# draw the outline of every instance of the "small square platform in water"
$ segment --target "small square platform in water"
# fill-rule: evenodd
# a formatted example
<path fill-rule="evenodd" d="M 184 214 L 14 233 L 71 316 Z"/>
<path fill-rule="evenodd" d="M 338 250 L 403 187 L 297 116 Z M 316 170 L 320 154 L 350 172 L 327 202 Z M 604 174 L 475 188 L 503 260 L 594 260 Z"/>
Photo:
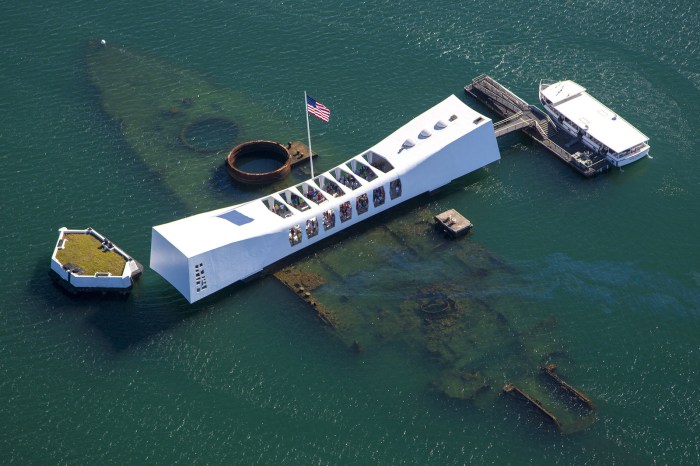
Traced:
<path fill-rule="evenodd" d="M 469 220 L 453 209 L 448 210 L 435 216 L 436 225 L 441 228 L 454 238 L 462 236 L 469 232 L 473 226 Z"/>

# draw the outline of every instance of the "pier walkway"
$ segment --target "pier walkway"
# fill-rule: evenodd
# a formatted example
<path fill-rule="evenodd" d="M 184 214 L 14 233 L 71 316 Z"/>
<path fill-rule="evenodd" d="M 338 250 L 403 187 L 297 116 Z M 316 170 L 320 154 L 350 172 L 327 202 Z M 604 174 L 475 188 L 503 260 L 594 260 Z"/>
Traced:
<path fill-rule="evenodd" d="M 536 107 L 529 104 L 496 81 L 488 75 L 480 75 L 472 80 L 464 89 L 466 93 L 485 105 L 502 119 L 494 124 L 494 129 L 497 137 L 519 130 L 541 145 L 583 175 L 587 177 L 591 177 L 608 169 L 610 165 L 602 155 L 593 153 L 578 139 L 559 129 L 546 113 Z"/>

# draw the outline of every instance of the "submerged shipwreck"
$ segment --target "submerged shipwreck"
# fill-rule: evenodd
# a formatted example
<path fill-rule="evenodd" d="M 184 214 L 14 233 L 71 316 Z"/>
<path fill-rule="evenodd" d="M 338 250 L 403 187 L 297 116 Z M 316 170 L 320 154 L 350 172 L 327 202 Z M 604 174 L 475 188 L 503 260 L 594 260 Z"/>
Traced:
<path fill-rule="evenodd" d="M 235 146 L 245 141 L 258 140 L 288 141 L 295 139 L 290 135 L 289 124 L 275 118 L 274 114 L 240 92 L 219 87 L 198 73 L 178 66 L 152 53 L 109 43 L 104 46 L 92 40 L 84 49 L 88 82 L 98 94 L 100 107 L 112 120 L 120 134 L 147 169 L 157 175 L 159 182 L 172 192 L 174 199 L 191 210 L 207 210 L 221 204 L 225 198 L 217 191 L 218 183 L 230 183 L 222 158 Z M 245 192 L 237 195 L 250 197 Z"/>
<path fill-rule="evenodd" d="M 563 381 L 570 377 L 573 366 L 563 341 L 557 333 L 558 321 L 553 316 L 539 312 L 537 300 L 523 295 L 529 288 L 527 277 L 473 239 L 453 241 L 435 227 L 431 205 L 398 214 L 387 213 L 383 219 L 362 232 L 296 261 L 275 274 L 293 293 L 307 303 L 309 309 L 352 351 L 367 357 L 399 344 L 419 372 L 429 374 L 430 388 L 439 394 L 482 410 L 503 409 L 525 414 L 523 421 L 535 425 L 550 426 L 564 433 L 580 432 L 596 420 L 594 405 L 583 405 L 542 369 L 555 361 L 561 368 Z M 501 389 L 508 384 L 513 385 L 541 406 L 544 410 L 513 393 Z"/>
<path fill-rule="evenodd" d="M 550 423 L 568 434 L 584 428 L 596 419 L 594 407 L 583 402 L 552 377 L 551 363 L 557 361 L 565 379 L 575 368 L 557 331 L 557 320 L 539 309 L 538 299 L 527 300 L 527 277 L 478 243 L 478 239 L 451 241 L 435 228 L 435 213 L 444 211 L 444 195 L 431 196 L 423 202 L 406 203 L 408 199 L 448 183 L 468 172 L 476 172 L 450 185 L 462 189 L 489 171 L 489 164 L 499 157 L 491 122 L 452 97 L 406 125 L 375 146 L 311 179 L 292 170 L 292 182 L 277 182 L 261 198 L 262 191 L 236 190 L 218 156 L 209 157 L 210 150 L 223 148 L 218 135 L 211 144 L 202 142 L 203 126 L 222 129 L 230 148 L 247 140 L 291 140 L 289 122 L 277 121 L 258 102 L 236 91 L 215 86 L 196 73 L 149 54 L 115 46 L 87 48 L 87 64 L 90 80 L 99 93 L 101 108 L 111 117 L 134 152 L 172 194 L 172 199 L 191 211 L 214 208 L 234 194 L 240 203 L 154 228 L 158 271 L 164 270 L 192 303 L 233 281 L 254 275 L 272 261 L 314 245 L 315 253 L 298 255 L 292 266 L 270 272 L 289 289 L 289 299 L 301 298 L 343 345 L 369 358 L 387 345 L 400 344 L 436 392 L 481 410 L 526 410 L 536 426 L 539 419 L 553 419 L 527 399 L 535 400 L 557 421 Z M 233 256 L 233 243 L 247 235 L 244 259 Z M 323 240 L 352 226 L 360 234 L 344 235 L 342 243 Z M 228 275 L 220 270 L 252 259 L 253 266 Z M 169 235 L 187 251 L 181 252 L 164 238 Z M 363 221 L 381 213 L 381 222 Z M 224 254 L 212 249 L 217 240 Z M 509 384 L 520 391 L 503 392 Z M 471 146 L 477 139 L 484 148 Z M 219 116 L 236 124 L 227 125 Z"/>

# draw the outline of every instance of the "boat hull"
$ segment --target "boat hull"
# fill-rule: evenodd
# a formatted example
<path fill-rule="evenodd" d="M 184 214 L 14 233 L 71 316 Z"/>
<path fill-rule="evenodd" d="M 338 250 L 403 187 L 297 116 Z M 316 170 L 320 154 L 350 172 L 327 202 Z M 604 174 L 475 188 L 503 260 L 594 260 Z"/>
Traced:
<path fill-rule="evenodd" d="M 647 149 L 642 150 L 635 154 L 625 157 L 619 159 L 611 156 L 606 157 L 609 163 L 614 166 L 619 168 L 630 164 L 643 158 L 648 155 L 649 151 L 649 147 L 645 148 Z"/>

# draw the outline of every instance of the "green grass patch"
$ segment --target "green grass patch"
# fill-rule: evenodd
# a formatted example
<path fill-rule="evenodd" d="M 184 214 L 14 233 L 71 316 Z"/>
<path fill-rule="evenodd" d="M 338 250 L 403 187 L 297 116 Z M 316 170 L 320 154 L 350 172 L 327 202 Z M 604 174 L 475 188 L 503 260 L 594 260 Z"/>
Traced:
<path fill-rule="evenodd" d="M 73 233 L 64 235 L 65 243 L 65 249 L 58 250 L 57 255 L 58 261 L 62 264 L 71 263 L 80 267 L 85 270 L 84 275 L 93 275 L 97 272 L 108 272 L 114 275 L 121 276 L 125 266 L 126 260 L 120 255 L 114 251 L 102 251 L 100 240 L 89 234 L 78 234 Z"/>

